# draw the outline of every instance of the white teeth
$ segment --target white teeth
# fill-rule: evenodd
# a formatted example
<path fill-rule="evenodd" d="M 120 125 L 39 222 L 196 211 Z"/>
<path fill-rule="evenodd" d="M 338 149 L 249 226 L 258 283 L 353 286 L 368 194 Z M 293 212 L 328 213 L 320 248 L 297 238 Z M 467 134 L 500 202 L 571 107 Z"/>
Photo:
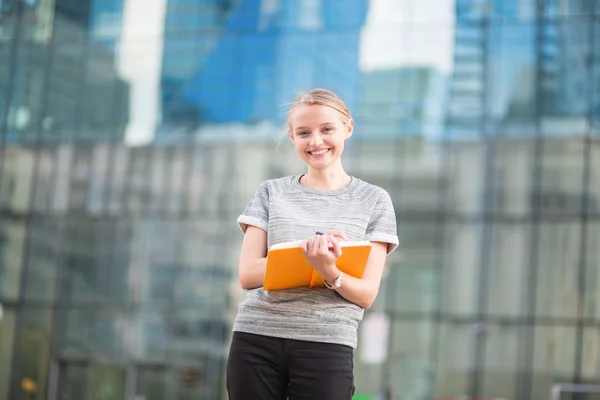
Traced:
<path fill-rule="evenodd" d="M 328 150 L 323 150 L 315 152 L 311 152 L 312 155 L 321 155 L 327 152 L 329 150 L 327 149 Z"/>

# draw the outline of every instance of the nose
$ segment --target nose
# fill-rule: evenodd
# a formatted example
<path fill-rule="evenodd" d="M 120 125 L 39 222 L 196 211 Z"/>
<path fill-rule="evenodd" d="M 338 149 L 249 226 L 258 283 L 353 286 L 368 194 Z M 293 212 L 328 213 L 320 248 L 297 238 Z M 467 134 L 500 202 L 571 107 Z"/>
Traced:
<path fill-rule="evenodd" d="M 319 146 L 323 141 L 323 140 L 320 133 L 318 132 L 311 135 L 309 143 L 312 146 Z"/>

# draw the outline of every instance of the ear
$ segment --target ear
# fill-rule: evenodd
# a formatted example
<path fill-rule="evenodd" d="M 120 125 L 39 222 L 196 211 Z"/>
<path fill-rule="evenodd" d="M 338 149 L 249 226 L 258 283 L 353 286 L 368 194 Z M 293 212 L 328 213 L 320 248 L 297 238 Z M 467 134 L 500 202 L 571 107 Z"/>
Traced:
<path fill-rule="evenodd" d="M 289 137 L 292 142 L 294 142 L 294 136 L 292 130 L 288 128 L 287 132 Z"/>
<path fill-rule="evenodd" d="M 352 136 L 354 127 L 354 121 L 353 119 L 349 119 L 345 124 L 347 131 L 346 139 L 350 138 Z"/>

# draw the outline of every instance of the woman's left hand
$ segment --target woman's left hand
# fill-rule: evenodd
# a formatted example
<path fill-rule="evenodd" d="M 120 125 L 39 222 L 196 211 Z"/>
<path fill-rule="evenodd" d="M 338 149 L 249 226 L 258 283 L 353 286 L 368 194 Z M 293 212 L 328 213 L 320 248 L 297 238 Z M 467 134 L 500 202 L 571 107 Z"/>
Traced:
<path fill-rule="evenodd" d="M 336 266 L 337 259 L 341 256 L 342 252 L 339 239 L 332 235 L 316 235 L 304 241 L 301 247 L 304 254 L 309 262 L 325 280 L 329 281 L 337 278 L 339 271 Z"/>

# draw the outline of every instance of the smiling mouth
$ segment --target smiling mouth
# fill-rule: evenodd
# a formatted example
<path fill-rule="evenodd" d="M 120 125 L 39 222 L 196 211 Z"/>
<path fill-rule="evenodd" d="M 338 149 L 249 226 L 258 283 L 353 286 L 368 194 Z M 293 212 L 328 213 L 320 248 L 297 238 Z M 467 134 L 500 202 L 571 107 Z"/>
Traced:
<path fill-rule="evenodd" d="M 323 156 L 332 150 L 330 149 L 325 149 L 321 150 L 315 151 L 310 151 L 307 153 L 314 157 L 319 157 Z"/>

